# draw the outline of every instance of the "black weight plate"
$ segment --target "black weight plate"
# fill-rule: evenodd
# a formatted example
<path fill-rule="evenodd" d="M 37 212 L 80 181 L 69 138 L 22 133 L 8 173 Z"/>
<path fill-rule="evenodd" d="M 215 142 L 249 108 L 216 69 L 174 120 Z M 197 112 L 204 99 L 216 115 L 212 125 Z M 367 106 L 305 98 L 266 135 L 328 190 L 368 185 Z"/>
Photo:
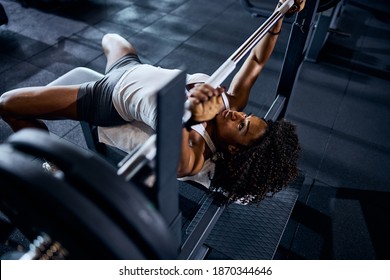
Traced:
<path fill-rule="evenodd" d="M 62 140 L 53 138 L 46 133 L 32 129 L 26 129 L 13 135 L 8 139 L 8 143 L 18 150 L 37 156 L 43 157 L 55 164 L 64 172 L 66 181 L 71 185 L 81 191 L 99 207 L 104 210 L 116 224 L 124 229 L 149 259 L 172 259 L 176 258 L 176 252 L 171 234 L 162 217 L 153 206 L 136 187 L 127 182 L 116 174 L 116 169 L 109 164 L 97 155 L 91 152 L 78 147 Z"/>
<path fill-rule="evenodd" d="M 53 239 L 59 242 L 69 253 L 68 259 L 143 259 L 145 256 L 123 230 L 109 217 L 95 205 L 76 190 L 64 182 L 44 172 L 40 166 L 30 158 L 3 144 L 0 148 L 0 203 L 1 211 L 31 240 L 43 232 L 47 234 Z"/>

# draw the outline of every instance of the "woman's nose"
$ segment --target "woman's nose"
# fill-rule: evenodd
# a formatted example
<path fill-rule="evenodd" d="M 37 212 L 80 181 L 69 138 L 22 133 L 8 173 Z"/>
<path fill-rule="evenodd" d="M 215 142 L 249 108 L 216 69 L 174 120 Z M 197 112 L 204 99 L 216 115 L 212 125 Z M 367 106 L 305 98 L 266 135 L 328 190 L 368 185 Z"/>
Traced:
<path fill-rule="evenodd" d="M 234 121 L 238 119 L 241 120 L 245 118 L 245 114 L 241 112 L 233 111 L 231 111 L 232 116 L 232 120 Z"/>

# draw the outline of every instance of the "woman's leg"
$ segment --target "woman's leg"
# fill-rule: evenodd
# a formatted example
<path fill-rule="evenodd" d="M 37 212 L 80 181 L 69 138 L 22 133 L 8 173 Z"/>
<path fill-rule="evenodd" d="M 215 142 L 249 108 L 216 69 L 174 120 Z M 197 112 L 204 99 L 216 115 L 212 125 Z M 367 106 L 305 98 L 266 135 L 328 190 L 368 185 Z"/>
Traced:
<path fill-rule="evenodd" d="M 124 56 L 130 54 L 137 54 L 137 53 L 134 47 L 124 38 L 117 34 L 110 34 L 112 33 L 104 35 L 104 36 L 102 40 L 102 45 L 106 58 L 107 58 L 106 71 L 107 72 L 110 67 L 118 60 Z"/>
<path fill-rule="evenodd" d="M 79 87 L 77 84 L 72 86 L 56 86 L 30 87 L 17 89 L 7 92 L 0 96 L 0 115 L 3 120 L 8 123 L 13 130 L 17 131 L 23 128 L 30 127 L 45 129 L 47 130 L 46 125 L 38 119 L 56 120 L 57 119 L 72 119 L 77 120 L 77 98 Z"/>
<path fill-rule="evenodd" d="M 0 97 L 0 115 L 3 120 L 9 124 L 14 131 L 27 127 L 33 127 L 47 129 L 46 125 L 38 119 L 45 119 L 49 120 L 60 119 L 72 119 L 77 120 L 77 100 L 79 85 L 76 86 L 32 87 L 16 89 L 5 93 Z M 125 55 L 132 54 L 136 54 L 135 48 L 124 38 L 117 34 L 108 34 L 103 37 L 102 42 L 103 49 L 107 59 L 106 71 L 118 60 Z"/>

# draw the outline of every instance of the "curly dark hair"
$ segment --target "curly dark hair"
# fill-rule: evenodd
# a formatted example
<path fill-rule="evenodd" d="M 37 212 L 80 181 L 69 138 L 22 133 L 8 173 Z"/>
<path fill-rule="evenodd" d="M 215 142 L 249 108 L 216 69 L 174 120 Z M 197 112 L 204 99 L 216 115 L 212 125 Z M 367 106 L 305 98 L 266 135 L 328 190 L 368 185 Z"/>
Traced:
<path fill-rule="evenodd" d="M 298 173 L 297 163 L 300 150 L 300 147 L 295 125 L 283 119 L 275 122 L 271 121 L 267 121 L 268 126 L 265 134 L 255 143 L 248 147 L 241 147 L 237 153 L 231 154 L 225 151 L 216 161 L 215 173 L 211 181 L 211 190 L 221 192 L 227 195 L 227 203 L 231 203 L 237 201 L 244 203 L 253 203 L 258 204 L 268 194 L 274 194 L 282 189 L 297 177 Z"/>

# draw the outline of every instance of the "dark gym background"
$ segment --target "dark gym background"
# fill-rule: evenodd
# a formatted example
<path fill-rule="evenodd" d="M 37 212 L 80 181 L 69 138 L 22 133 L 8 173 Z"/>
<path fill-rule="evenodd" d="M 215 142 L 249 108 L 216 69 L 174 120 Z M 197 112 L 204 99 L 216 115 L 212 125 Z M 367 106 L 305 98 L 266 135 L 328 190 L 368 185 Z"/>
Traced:
<path fill-rule="evenodd" d="M 286 117 L 297 124 L 303 150 L 300 164 L 305 180 L 274 259 L 390 259 L 390 132 L 390 80 L 390 3 L 386 0 L 348 0 L 343 2 L 342 12 L 337 19 L 337 32 L 331 32 L 317 58 L 304 61 Z M 103 73 L 105 61 L 100 44 L 101 37 L 108 32 L 121 34 L 135 45 L 143 61 L 165 67 L 186 69 L 189 73 L 198 72 L 212 73 L 259 25 L 265 19 L 253 17 L 244 9 L 239 0 L 83 0 L 72 4 L 60 2 L 1 0 L 10 22 L 0 27 L 0 93 L 22 86 L 45 85 L 75 67 L 85 66 Z M 263 115 L 273 100 L 291 24 L 285 23 L 278 44 L 264 72 L 259 79 L 247 111 Z M 49 129 L 56 135 L 85 148 L 86 144 L 79 123 L 72 121 L 49 121 Z M 8 126 L 0 119 L 0 144 L 12 133 Z M 277 1 L 259 1 L 270 14 Z"/>

